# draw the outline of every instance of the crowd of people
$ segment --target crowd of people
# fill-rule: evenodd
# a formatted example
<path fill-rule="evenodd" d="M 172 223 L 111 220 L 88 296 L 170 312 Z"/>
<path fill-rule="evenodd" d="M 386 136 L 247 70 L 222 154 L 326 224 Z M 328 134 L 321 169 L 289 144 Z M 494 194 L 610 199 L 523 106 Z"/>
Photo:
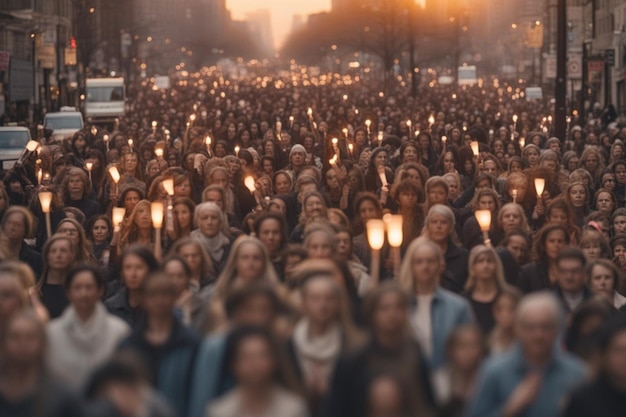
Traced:
<path fill-rule="evenodd" d="M 236 75 L 214 68 L 171 74 L 172 88 L 161 91 L 148 79 L 129 85 L 127 115 L 105 127 L 91 124 L 60 143 L 44 131 L 34 152 L 27 151 L 13 169 L 3 173 L 0 203 L 0 416 L 240 417 L 617 416 L 626 409 L 626 185 L 626 121 L 593 112 L 569 115 L 567 137 L 552 138 L 551 102 L 525 100 L 523 83 L 489 79 L 464 89 L 425 81 L 414 99 L 402 78 L 384 86 L 366 75 L 312 74 L 304 68 L 277 76 L 268 68 L 253 66 Z M 402 240 L 375 245 L 371 224 L 390 215 L 402 215 Z M 487 224 L 475 215 L 489 213 Z"/>

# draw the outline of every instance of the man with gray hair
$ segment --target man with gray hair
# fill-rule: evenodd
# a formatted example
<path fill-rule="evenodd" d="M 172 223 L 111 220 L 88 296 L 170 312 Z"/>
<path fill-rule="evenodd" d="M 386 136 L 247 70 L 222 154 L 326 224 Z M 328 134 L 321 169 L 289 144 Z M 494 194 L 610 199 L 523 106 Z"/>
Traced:
<path fill-rule="evenodd" d="M 515 332 L 519 343 L 507 353 L 491 358 L 485 363 L 478 381 L 474 397 L 470 404 L 468 417 L 511 417 L 516 416 L 535 417 L 558 416 L 560 407 L 569 393 L 586 379 L 586 373 L 582 363 L 559 348 L 556 341 L 563 327 L 563 311 L 558 301 L 552 293 L 542 292 L 526 296 L 520 303 L 516 315 Z"/>

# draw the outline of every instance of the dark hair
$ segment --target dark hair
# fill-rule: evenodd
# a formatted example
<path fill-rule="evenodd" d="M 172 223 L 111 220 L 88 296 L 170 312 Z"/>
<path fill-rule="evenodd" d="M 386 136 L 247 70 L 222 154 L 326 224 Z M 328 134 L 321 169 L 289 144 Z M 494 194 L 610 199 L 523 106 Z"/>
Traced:
<path fill-rule="evenodd" d="M 254 230 L 257 237 L 260 236 L 260 230 L 262 223 L 268 220 L 274 220 L 278 222 L 280 230 L 281 240 L 280 246 L 280 250 L 284 249 L 289 239 L 287 230 L 288 228 L 283 215 L 275 212 L 265 212 L 255 219 L 254 226 Z"/>
<path fill-rule="evenodd" d="M 113 232 L 113 228 L 112 223 L 110 219 L 107 215 L 96 215 L 87 220 L 85 225 L 85 229 L 87 237 L 90 241 L 94 242 L 93 237 L 92 230 L 96 222 L 100 220 L 105 221 L 109 230 L 107 237 L 109 239 L 111 239 Z"/>
<path fill-rule="evenodd" d="M 134 244 L 129 246 L 125 248 L 121 255 L 119 262 L 120 270 L 126 258 L 131 255 L 134 255 L 140 258 L 148 267 L 150 273 L 156 272 L 159 268 L 159 264 L 150 248 L 146 246 L 138 244 Z"/>
<path fill-rule="evenodd" d="M 370 325 L 370 328 L 373 324 L 373 317 L 383 297 L 388 294 L 393 294 L 400 298 L 403 305 L 408 311 L 409 305 L 409 298 L 407 294 L 397 282 L 393 281 L 387 281 L 382 283 L 373 291 L 368 295 L 363 306 L 363 317 L 366 323 Z"/>
<path fill-rule="evenodd" d="M 556 263 L 559 264 L 563 260 L 576 260 L 580 262 L 583 267 L 585 267 L 587 262 L 584 254 L 580 248 L 576 247 L 566 247 L 561 250 L 557 256 Z"/>
<path fill-rule="evenodd" d="M 416 194 L 418 202 L 423 201 L 425 197 L 424 192 L 419 182 L 415 180 L 406 178 L 400 181 L 393 189 L 392 194 L 393 198 L 397 201 L 401 193 L 412 193 Z M 419 206 L 415 208 L 419 211 Z"/>
<path fill-rule="evenodd" d="M 566 331 L 564 339 L 564 343 L 567 350 L 581 357 L 586 357 L 590 352 L 593 338 L 585 337 L 590 335 L 581 335 L 581 329 L 589 317 L 600 316 L 604 321 L 613 315 L 615 308 L 606 300 L 597 298 L 593 298 L 583 302 L 576 308 L 572 314 L 570 324 Z"/>
<path fill-rule="evenodd" d="M 279 312 L 282 307 L 281 303 L 273 288 L 266 283 L 258 282 L 238 289 L 230 293 L 227 297 L 224 304 L 224 309 L 228 318 L 232 319 L 239 308 L 250 299 L 259 296 L 264 297 L 271 302 L 275 312 Z"/>
<path fill-rule="evenodd" d="M 147 381 L 146 370 L 142 368 L 141 361 L 134 353 L 126 352 L 123 354 L 119 354 L 111 360 L 95 369 L 86 383 L 84 391 L 86 398 L 93 400 L 99 396 L 103 388 L 112 383 L 122 383 L 130 385 L 136 385 Z"/>
<path fill-rule="evenodd" d="M 161 270 L 164 271 L 167 264 L 171 262 L 179 262 L 183 267 L 185 275 L 189 278 L 191 277 L 192 273 L 192 272 L 187 262 L 184 258 L 180 256 L 175 254 L 168 257 L 162 262 Z"/>
<path fill-rule="evenodd" d="M 106 281 L 103 274 L 103 271 L 99 268 L 89 264 L 80 264 L 69 271 L 66 277 L 64 284 L 65 289 L 69 290 L 71 286 L 77 275 L 83 272 L 90 272 L 92 275 L 98 289 L 105 289 Z"/>
<path fill-rule="evenodd" d="M 567 230 L 562 225 L 556 224 L 548 224 L 538 231 L 535 236 L 532 249 L 534 260 L 537 261 L 548 262 L 547 255 L 545 250 L 545 246 L 546 240 L 549 234 L 555 231 L 560 231 L 564 234 L 565 242 L 569 245 L 570 241 L 570 237 Z"/>

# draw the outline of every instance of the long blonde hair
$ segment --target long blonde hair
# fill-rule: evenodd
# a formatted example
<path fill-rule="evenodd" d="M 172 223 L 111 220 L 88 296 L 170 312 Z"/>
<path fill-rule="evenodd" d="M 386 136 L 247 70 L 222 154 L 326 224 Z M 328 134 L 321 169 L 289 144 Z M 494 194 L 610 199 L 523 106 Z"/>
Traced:
<path fill-rule="evenodd" d="M 474 266 L 480 257 L 484 255 L 489 255 L 496 265 L 496 269 L 493 278 L 498 289 L 501 290 L 507 286 L 505 278 L 503 266 L 499 256 L 494 249 L 483 245 L 477 245 L 470 251 L 468 263 L 468 269 L 469 273 L 467 281 L 465 285 L 465 290 L 470 290 L 474 288 L 476 284 L 476 277 L 474 273 Z"/>
<path fill-rule="evenodd" d="M 264 270 L 258 278 L 274 286 L 279 284 L 279 280 L 269 257 L 267 250 L 261 241 L 254 237 L 244 235 L 238 238 L 234 241 L 226 263 L 224 268 L 217 280 L 215 288 L 215 295 L 223 300 L 232 291 L 234 282 L 238 275 L 236 266 L 237 258 L 242 247 L 247 244 L 253 244 L 261 251 L 264 261 Z"/>
<path fill-rule="evenodd" d="M 139 229 L 135 223 L 135 219 L 137 215 L 140 208 L 145 206 L 150 213 L 151 209 L 151 205 L 150 201 L 144 199 L 138 202 L 130 215 L 125 222 L 122 228 L 120 236 L 120 244 L 119 246 L 120 252 L 126 247 L 135 242 L 136 242 L 139 236 Z"/>
<path fill-rule="evenodd" d="M 461 244 L 458 238 L 455 227 L 456 223 L 456 218 L 454 212 L 447 206 L 441 204 L 437 204 L 430 207 L 426 216 L 420 237 L 430 238 L 428 230 L 428 225 L 434 215 L 439 215 L 445 218 L 451 225 L 452 230 L 449 239 L 455 244 L 460 246 Z"/>
<path fill-rule="evenodd" d="M 435 253 L 439 261 L 442 272 L 445 268 L 445 258 L 440 246 L 428 238 L 426 237 L 419 237 L 412 242 L 407 249 L 403 260 L 401 266 L 399 274 L 399 283 L 403 290 L 410 294 L 415 294 L 415 281 L 412 266 L 414 256 L 423 249 L 432 249 Z"/>

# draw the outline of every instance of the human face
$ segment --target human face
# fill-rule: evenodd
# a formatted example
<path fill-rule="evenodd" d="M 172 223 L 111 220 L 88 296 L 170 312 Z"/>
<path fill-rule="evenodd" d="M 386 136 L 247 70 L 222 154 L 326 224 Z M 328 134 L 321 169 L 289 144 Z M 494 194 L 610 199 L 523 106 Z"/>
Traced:
<path fill-rule="evenodd" d="M 477 257 L 474 263 L 473 268 L 473 273 L 477 281 L 486 280 L 495 280 L 496 266 L 496 262 L 492 255 L 486 253 Z"/>
<path fill-rule="evenodd" d="M 596 197 L 596 206 L 597 210 L 603 213 L 609 214 L 613 211 L 614 207 L 613 200 L 610 194 L 606 192 L 600 192 Z"/>
<path fill-rule="evenodd" d="M 175 197 L 190 197 L 191 195 L 191 186 L 190 181 L 186 179 L 183 182 L 178 184 L 174 186 L 174 193 Z"/>
<path fill-rule="evenodd" d="M 550 214 L 548 218 L 548 223 L 554 224 L 558 224 L 562 226 L 566 226 L 567 224 L 568 219 L 567 215 L 565 211 L 561 209 L 556 208 L 552 210 L 551 210 Z"/>
<path fill-rule="evenodd" d="M 549 260 L 555 260 L 560 252 L 565 246 L 566 242 L 566 238 L 564 232 L 560 230 L 554 230 L 547 234 L 545 241 L 545 250 Z"/>
<path fill-rule="evenodd" d="M 403 160 L 405 163 L 408 162 L 417 162 L 418 160 L 418 153 L 416 148 L 412 146 L 407 146 L 404 151 L 402 157 L 403 155 Z"/>
<path fill-rule="evenodd" d="M 24 307 L 22 299 L 20 296 L 21 288 L 17 277 L 7 272 L 0 272 L 0 325 L 4 325 L 6 321 L 15 313 Z"/>
<path fill-rule="evenodd" d="M 172 260 L 165 265 L 164 270 L 165 274 L 169 277 L 171 281 L 174 285 L 177 297 L 184 293 L 189 287 L 190 277 L 186 275 L 184 267 L 179 260 Z"/>
<path fill-rule="evenodd" d="M 182 257 L 186 262 L 192 272 L 193 275 L 197 275 L 200 274 L 201 267 L 202 263 L 202 255 L 200 249 L 194 244 L 187 244 L 180 247 L 178 251 L 178 255 Z"/>
<path fill-rule="evenodd" d="M 296 151 L 291 154 L 291 158 L 290 158 L 292 165 L 296 167 L 300 167 L 304 165 L 305 160 L 306 156 L 304 152 L 298 151 Z"/>
<path fill-rule="evenodd" d="M 492 212 L 496 209 L 496 204 L 494 200 L 491 196 L 485 195 L 487 196 L 481 196 L 478 201 L 477 204 L 477 209 L 480 210 L 488 210 Z"/>
<path fill-rule="evenodd" d="M 618 382 L 619 386 L 623 386 L 626 382 L 626 332 L 622 329 L 615 334 L 612 339 L 605 354 L 604 365 L 605 372 L 609 374 L 609 378 Z"/>
<path fill-rule="evenodd" d="M 201 232 L 201 233 L 207 237 L 214 237 L 218 235 L 220 231 L 221 227 L 221 220 L 219 214 L 212 210 L 203 210 L 200 214 L 198 220 L 198 228 Z"/>
<path fill-rule="evenodd" d="M 435 186 L 430 188 L 428 192 L 428 199 L 429 205 L 442 204 L 446 205 L 447 201 L 447 194 L 444 187 L 439 186 Z"/>
<path fill-rule="evenodd" d="M 307 218 L 321 217 L 324 212 L 324 205 L 321 199 L 316 196 L 310 196 L 305 203 L 304 209 Z"/>
<path fill-rule="evenodd" d="M 125 194 L 124 203 L 125 208 L 127 213 L 131 213 L 134 209 L 137 204 L 140 200 L 140 195 L 137 191 L 130 190 Z"/>
<path fill-rule="evenodd" d="M 9 215 L 6 219 L 4 224 L 3 231 L 5 235 L 9 240 L 16 241 L 20 241 L 24 239 L 26 231 L 26 228 L 24 216 L 20 213 L 16 212 Z"/>
<path fill-rule="evenodd" d="M 483 163 L 483 173 L 491 175 L 492 177 L 496 177 L 497 175 L 497 166 L 495 162 L 491 160 L 488 160 Z"/>
<path fill-rule="evenodd" d="M 372 201 L 368 200 L 363 200 L 359 207 L 359 216 L 362 222 L 365 223 L 369 220 L 378 218 L 379 214 L 378 210 L 376 206 Z"/>
<path fill-rule="evenodd" d="M 547 307 L 542 307 L 534 310 L 526 311 L 523 317 L 518 318 L 518 322 L 516 326 L 516 334 L 521 343 L 523 350 L 527 356 L 544 360 L 548 358 L 553 348 L 558 332 L 558 327 L 552 310 Z"/>
<path fill-rule="evenodd" d="M 439 244 L 447 242 L 449 237 L 452 232 L 453 226 L 448 220 L 447 218 L 439 214 L 434 214 L 430 216 L 427 225 L 428 237 L 429 235 L 430 239 Z"/>
<path fill-rule="evenodd" d="M 623 159 L 624 151 L 623 152 L 623 147 L 619 145 L 614 145 L 611 154 L 612 159 L 614 160 L 618 160 Z"/>
<path fill-rule="evenodd" d="M 613 222 L 613 227 L 615 235 L 619 235 L 626 234 L 626 216 L 616 216 Z"/>
<path fill-rule="evenodd" d="M 341 186 L 337 178 L 337 174 L 334 169 L 330 169 L 326 174 L 326 182 L 328 186 L 329 189 L 337 189 Z"/>
<path fill-rule="evenodd" d="M 592 270 L 589 279 L 589 288 L 594 294 L 598 294 L 605 297 L 608 301 L 613 302 L 615 288 L 614 287 L 615 283 L 613 273 L 610 269 L 600 265 L 595 265 Z"/>
<path fill-rule="evenodd" d="M 70 268 L 75 256 L 72 246 L 72 242 L 66 239 L 62 239 L 53 243 L 48 252 L 47 260 L 49 268 L 53 270 L 66 270 Z"/>
<path fill-rule="evenodd" d="M 152 227 L 152 219 L 150 206 L 146 204 L 141 205 L 136 207 L 136 212 L 135 216 L 134 221 L 138 228 L 143 229 L 147 229 Z"/>
<path fill-rule="evenodd" d="M 264 338 L 256 336 L 250 336 L 240 342 L 236 350 L 236 357 L 233 372 L 238 383 L 245 387 L 256 387 L 260 388 L 271 384 L 272 376 L 275 372 L 276 366 L 270 347 Z"/>
<path fill-rule="evenodd" d="M 494 318 L 499 328 L 507 330 L 512 328 L 514 324 L 515 313 L 516 303 L 510 296 L 506 295 L 502 295 L 497 298 L 493 308 Z"/>
<path fill-rule="evenodd" d="M 266 175 L 272 175 L 274 171 L 274 169 L 271 161 L 269 160 L 263 160 L 263 170 Z"/>
<path fill-rule="evenodd" d="M 92 236 L 96 244 L 100 244 L 106 242 L 109 234 L 109 228 L 107 222 L 103 220 L 97 220 L 94 224 L 92 228 Z"/>
<path fill-rule="evenodd" d="M 217 171 L 212 174 L 211 181 L 210 180 L 211 185 L 217 185 L 221 188 L 225 189 L 229 186 L 228 182 L 228 178 L 225 172 L 221 171 Z"/>
<path fill-rule="evenodd" d="M 351 257 L 352 245 L 350 234 L 346 232 L 340 232 L 335 235 L 335 239 L 337 250 L 338 256 L 345 260 L 349 259 Z"/>
<path fill-rule="evenodd" d="M 458 181 L 454 178 L 450 176 L 445 176 L 444 178 L 448 184 L 449 190 L 449 196 L 450 200 L 454 200 L 458 197 L 459 193 L 459 186 Z"/>
<path fill-rule="evenodd" d="M 577 169 L 577 168 L 579 164 L 579 158 L 576 156 L 574 156 L 568 160 L 567 169 L 570 173 Z"/>
<path fill-rule="evenodd" d="M 588 262 L 594 261 L 600 258 L 601 252 L 601 248 L 599 243 L 595 242 L 591 243 L 587 243 L 583 245 L 581 245 L 581 249 L 585 256 Z"/>
<path fill-rule="evenodd" d="M 456 343 L 452 346 L 449 358 L 450 362 L 453 363 L 456 368 L 465 371 L 471 371 L 477 369 L 483 358 L 483 341 L 478 332 L 471 330 L 464 330 L 456 337 Z"/>
<path fill-rule="evenodd" d="M 332 277 L 320 277 L 307 282 L 302 291 L 302 303 L 304 315 L 310 322 L 316 325 L 326 325 L 337 319 L 340 311 L 340 302 L 337 285 Z"/>
<path fill-rule="evenodd" d="M 331 242 L 327 233 L 318 230 L 310 233 L 306 240 L 306 247 L 309 258 L 314 259 L 327 259 L 332 257 L 334 248 Z"/>
<path fill-rule="evenodd" d="M 161 318 L 170 315 L 175 305 L 177 295 L 172 285 L 169 282 L 159 279 L 148 281 L 142 295 L 142 305 L 144 309 L 149 317 L 157 317 Z"/>
<path fill-rule="evenodd" d="M 80 196 L 81 199 L 84 192 L 85 185 L 79 176 L 75 175 L 71 177 L 70 177 L 67 185 L 69 194 L 71 195 Z"/>
<path fill-rule="evenodd" d="M 444 156 L 443 162 L 444 172 L 447 173 L 451 172 L 455 172 L 456 168 L 455 160 L 453 154 L 450 152 L 446 152 Z"/>
<path fill-rule="evenodd" d="M 238 277 L 246 283 L 250 283 L 259 279 L 263 276 L 265 265 L 265 261 L 262 250 L 253 243 L 244 243 L 239 249 L 239 251 L 236 257 L 236 268 Z"/>
<path fill-rule="evenodd" d="M 509 252 L 513 255 L 518 264 L 518 265 L 522 265 L 526 257 L 528 250 L 528 243 L 523 237 L 519 236 L 512 236 L 509 240 L 506 247 Z"/>
<path fill-rule="evenodd" d="M 537 166 L 539 158 L 539 154 L 536 149 L 532 148 L 530 148 L 526 153 L 526 157 L 531 167 Z"/>
<path fill-rule="evenodd" d="M 102 296 L 103 290 L 99 288 L 93 275 L 90 271 L 83 271 L 74 276 L 72 283 L 67 292 L 68 299 L 73 307 L 78 311 L 83 312 L 93 312 L 96 305 Z"/>
<path fill-rule="evenodd" d="M 209 190 L 206 194 L 206 201 L 215 203 L 221 210 L 224 210 L 224 203 L 222 195 L 222 193 L 218 191 L 214 190 Z"/>
<path fill-rule="evenodd" d="M 281 226 L 277 219 L 269 219 L 264 220 L 259 227 L 259 238 L 266 248 L 271 257 L 275 256 L 279 253 L 281 246 Z"/>
<path fill-rule="evenodd" d="M 413 254 L 411 261 L 413 277 L 416 282 L 420 282 L 428 284 L 432 284 L 438 281 L 439 277 L 443 271 L 443 267 L 436 253 L 433 248 L 426 247 Z"/>
<path fill-rule="evenodd" d="M 545 160 L 541 162 L 541 167 L 545 168 L 548 170 L 552 172 L 556 172 L 557 168 L 557 164 L 556 161 L 552 160 Z"/>
<path fill-rule="evenodd" d="M 520 227 L 522 223 L 522 217 L 520 213 L 517 209 L 510 207 L 506 207 L 508 208 L 502 210 L 502 223 L 501 227 L 505 233 L 513 229 Z"/>
<path fill-rule="evenodd" d="M 192 214 L 188 207 L 184 204 L 178 204 L 173 207 L 174 216 L 178 222 L 179 226 L 183 229 L 187 229 L 187 228 L 191 227 L 192 218 Z"/>
<path fill-rule="evenodd" d="M 276 212 L 286 216 L 287 212 L 287 210 L 286 205 L 284 201 L 278 198 L 276 198 L 271 200 L 267 210 L 270 212 Z"/>
<path fill-rule="evenodd" d="M 593 154 L 595 153 L 590 153 L 587 157 L 584 162 L 584 166 L 586 170 L 592 173 L 596 171 L 599 165 L 599 161 L 597 155 Z"/>
<path fill-rule="evenodd" d="M 626 184 L 626 165 L 621 164 L 616 166 L 614 172 L 617 182 L 621 184 Z"/>
<path fill-rule="evenodd" d="M 387 164 L 388 157 L 386 152 L 379 152 L 375 157 L 374 162 L 374 166 L 377 168 L 382 166 L 386 166 Z"/>
<path fill-rule="evenodd" d="M 603 175 L 602 180 L 602 187 L 608 190 L 609 191 L 613 191 L 615 188 L 616 184 L 616 180 L 614 175 L 610 173 L 608 173 Z"/>
<path fill-rule="evenodd" d="M 373 324 L 374 332 L 378 334 L 397 334 L 404 331 L 407 324 L 408 316 L 408 312 L 399 295 L 395 293 L 390 292 L 381 296 L 377 304 L 373 314 Z"/>
<path fill-rule="evenodd" d="M 408 209 L 412 209 L 416 207 L 417 201 L 417 194 L 414 192 L 406 190 L 401 192 L 398 197 L 398 203 L 399 207 L 403 209 L 407 208 Z"/>
<path fill-rule="evenodd" d="M 44 353 L 44 341 L 35 321 L 25 317 L 21 317 L 12 320 L 5 331 L 3 340 L 4 354 L 4 360 L 9 361 L 12 365 L 24 368 L 40 361 Z"/>
<path fill-rule="evenodd" d="M 136 154 L 132 153 L 134 154 L 127 154 L 125 157 L 125 164 L 126 172 L 130 173 L 134 173 L 136 170 L 138 166 L 138 160 Z"/>
<path fill-rule="evenodd" d="M 586 189 L 583 185 L 579 184 L 571 187 L 569 191 L 569 196 L 573 207 L 577 209 L 584 207 L 586 200 Z"/>
<path fill-rule="evenodd" d="M 134 254 L 129 254 L 124 258 L 121 273 L 125 287 L 130 291 L 138 291 L 149 272 L 149 267 L 140 257 Z"/>
<path fill-rule="evenodd" d="M 560 288 L 564 293 L 575 294 L 580 293 L 585 285 L 584 265 L 577 259 L 561 259 L 557 265 L 558 275 L 558 279 L 557 281 Z"/>
<path fill-rule="evenodd" d="M 275 177 L 275 189 L 277 194 L 287 194 L 291 192 L 291 182 L 286 174 L 280 174 Z"/>

